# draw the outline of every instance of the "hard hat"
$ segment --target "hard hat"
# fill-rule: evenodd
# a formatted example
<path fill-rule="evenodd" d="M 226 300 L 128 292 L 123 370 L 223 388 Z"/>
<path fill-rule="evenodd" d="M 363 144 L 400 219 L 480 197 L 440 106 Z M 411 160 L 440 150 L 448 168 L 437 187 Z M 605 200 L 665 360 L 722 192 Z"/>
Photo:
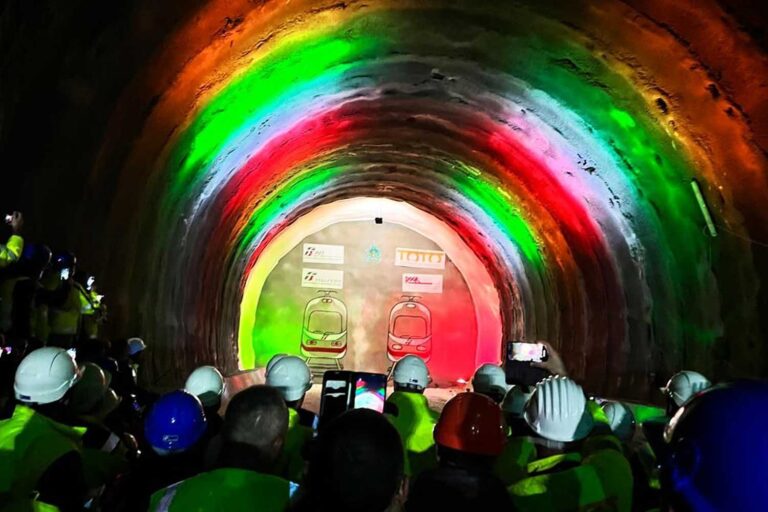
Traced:
<path fill-rule="evenodd" d="M 768 437 L 764 428 L 768 422 L 768 384 L 764 381 L 741 381 L 712 387 L 697 395 L 680 408 L 667 425 L 664 435 L 671 455 L 666 464 L 662 464 L 662 485 L 675 509 L 704 510 L 764 510 L 768 499 L 768 486 L 765 479 L 768 474 Z"/>
<path fill-rule="evenodd" d="M 627 441 L 631 439 L 635 431 L 635 419 L 629 407 L 622 403 L 617 401 L 608 401 L 603 404 L 602 408 L 607 418 L 611 430 L 616 437 L 623 441 Z"/>
<path fill-rule="evenodd" d="M 434 431 L 434 439 L 438 445 L 465 453 L 480 455 L 497 456 L 503 451 L 506 443 L 506 427 L 500 407 L 490 398 L 481 394 L 470 392 L 465 392 L 457 395 L 446 403 Z"/>
<path fill-rule="evenodd" d="M 275 354 L 268 362 L 266 366 L 265 373 L 265 375 L 268 375 L 270 371 L 276 362 L 283 358 L 287 356 L 289 354 L 280 353 L 279 354 Z"/>
<path fill-rule="evenodd" d="M 683 405 L 689 399 L 696 394 L 708 388 L 712 385 L 710 381 L 700 373 L 693 371 L 681 371 L 672 376 L 666 386 L 662 390 L 678 407 Z"/>
<path fill-rule="evenodd" d="M 34 243 L 32 244 L 26 244 L 23 250 L 21 259 L 37 267 L 41 268 L 46 266 L 51 262 L 52 253 L 49 247 L 43 244 Z"/>
<path fill-rule="evenodd" d="M 393 380 L 396 384 L 404 386 L 409 385 L 423 389 L 427 387 L 429 383 L 429 372 L 422 358 L 412 355 L 407 355 L 396 362 L 392 374 Z"/>
<path fill-rule="evenodd" d="M 568 442 L 582 439 L 591 431 L 593 424 L 592 417 L 587 408 L 587 400 L 581 387 L 574 381 L 564 376 L 553 376 L 541 381 L 536 387 L 525 408 L 524 417 L 529 426 L 542 437 L 553 441 Z"/>
<path fill-rule="evenodd" d="M 312 375 L 306 363 L 300 357 L 287 355 L 275 362 L 266 377 L 266 384 L 275 388 L 282 394 L 285 401 L 290 402 L 300 400 L 311 387 L 312 383 Z"/>
<path fill-rule="evenodd" d="M 53 266 L 55 270 L 71 269 L 75 267 L 77 263 L 76 257 L 73 253 L 69 252 L 59 252 L 54 255 L 52 260 Z"/>
<path fill-rule="evenodd" d="M 207 423 L 201 402 L 197 397 L 183 390 L 178 390 L 163 395 L 155 402 L 146 418 L 144 425 L 145 437 L 155 452 L 161 455 L 185 451 L 196 443 L 206 430 Z"/>
<path fill-rule="evenodd" d="M 220 401 L 221 396 L 224 388 L 224 380 L 222 375 L 216 367 L 212 366 L 201 366 L 193 371 L 186 380 L 185 386 L 185 390 L 199 398 L 204 406 L 208 407 L 217 405 Z"/>
<path fill-rule="evenodd" d="M 111 375 L 103 371 L 96 363 L 86 362 L 81 367 L 81 379 L 73 386 L 68 406 L 75 414 L 83 414 L 92 413 L 98 415 L 106 415 L 117 407 L 119 400 L 116 395 L 108 393 L 110 390 Z"/>
<path fill-rule="evenodd" d="M 146 349 L 146 345 L 142 339 L 137 337 L 132 337 L 127 340 L 128 352 L 130 356 L 132 356 Z"/>
<path fill-rule="evenodd" d="M 506 382 L 506 376 L 504 370 L 499 366 L 494 364 L 486 363 L 479 367 L 475 373 L 472 382 L 473 391 L 479 393 L 488 395 L 499 396 L 499 402 L 509 389 L 509 385 Z"/>
<path fill-rule="evenodd" d="M 501 404 L 501 408 L 503 412 L 518 418 L 522 418 L 527 400 L 530 397 L 530 393 L 526 393 L 522 386 L 518 385 L 512 385 L 505 395 Z"/>
<path fill-rule="evenodd" d="M 14 390 L 16 399 L 22 402 L 29 403 L 45 404 L 54 402 L 61 399 L 80 377 L 79 369 L 72 356 L 65 349 L 54 347 L 45 347 L 30 352 L 20 363 L 15 373 Z"/>

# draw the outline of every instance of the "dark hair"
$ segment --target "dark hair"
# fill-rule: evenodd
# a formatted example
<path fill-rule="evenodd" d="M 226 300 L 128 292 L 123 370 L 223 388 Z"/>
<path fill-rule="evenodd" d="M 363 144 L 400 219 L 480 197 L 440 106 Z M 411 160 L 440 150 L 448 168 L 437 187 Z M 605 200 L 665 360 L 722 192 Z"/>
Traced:
<path fill-rule="evenodd" d="M 372 511 L 384 511 L 389 507 L 399 490 L 403 480 L 404 454 L 399 434 L 384 416 L 371 410 L 360 409 L 349 411 L 331 421 L 320 433 L 311 449 L 308 471 L 305 479 L 304 492 L 294 510 Z"/>

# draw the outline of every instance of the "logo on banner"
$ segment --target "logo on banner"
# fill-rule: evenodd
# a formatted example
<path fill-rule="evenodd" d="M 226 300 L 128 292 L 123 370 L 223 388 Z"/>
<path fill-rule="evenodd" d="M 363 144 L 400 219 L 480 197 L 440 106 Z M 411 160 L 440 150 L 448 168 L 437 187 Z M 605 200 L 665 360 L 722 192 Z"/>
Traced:
<path fill-rule="evenodd" d="M 367 263 L 380 263 L 382 258 L 381 250 L 374 244 L 373 244 L 367 249 L 365 258 Z"/>
<path fill-rule="evenodd" d="M 395 263 L 396 266 L 416 268 L 437 269 L 445 269 L 446 256 L 443 251 L 437 251 L 416 249 L 400 248 L 396 248 Z"/>
<path fill-rule="evenodd" d="M 303 246 L 303 263 L 344 264 L 344 245 L 332 245 L 305 243 Z"/>
<path fill-rule="evenodd" d="M 311 288 L 336 289 L 343 289 L 343 280 L 344 272 L 340 270 L 314 269 L 303 268 L 302 273 L 301 286 Z"/>
<path fill-rule="evenodd" d="M 408 293 L 429 293 L 438 294 L 443 292 L 443 276 L 434 274 L 402 274 L 402 291 Z"/>

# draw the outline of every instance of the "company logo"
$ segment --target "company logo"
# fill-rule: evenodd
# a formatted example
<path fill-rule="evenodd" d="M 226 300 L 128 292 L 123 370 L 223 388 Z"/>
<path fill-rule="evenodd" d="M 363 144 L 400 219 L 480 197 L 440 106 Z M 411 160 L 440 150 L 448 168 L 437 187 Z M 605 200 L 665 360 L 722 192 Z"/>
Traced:
<path fill-rule="evenodd" d="M 402 291 L 409 293 L 442 293 L 443 289 L 443 276 L 435 274 L 403 274 L 402 279 Z"/>
<path fill-rule="evenodd" d="M 301 286 L 309 288 L 339 289 L 343 289 L 343 279 L 344 273 L 340 270 L 314 269 L 306 269 L 302 269 Z"/>
<path fill-rule="evenodd" d="M 417 268 L 440 269 L 445 269 L 446 256 L 443 251 L 438 251 L 404 248 L 396 248 L 395 261 L 396 266 Z"/>
<path fill-rule="evenodd" d="M 340 245 L 335 245 L 315 244 L 305 243 L 303 246 L 303 262 L 308 263 L 340 264 L 344 264 L 344 246 Z"/>

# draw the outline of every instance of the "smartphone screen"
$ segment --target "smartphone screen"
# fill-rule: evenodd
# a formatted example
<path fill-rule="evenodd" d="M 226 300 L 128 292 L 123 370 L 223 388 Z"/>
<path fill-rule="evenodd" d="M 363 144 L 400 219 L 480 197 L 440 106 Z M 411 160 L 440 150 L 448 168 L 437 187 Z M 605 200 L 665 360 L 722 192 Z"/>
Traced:
<path fill-rule="evenodd" d="M 89 276 L 86 283 L 87 290 L 92 290 L 95 283 L 95 277 L 93 276 Z"/>
<path fill-rule="evenodd" d="M 350 381 L 352 377 L 352 373 L 347 371 L 328 371 L 324 374 L 321 398 L 320 417 L 319 421 L 321 425 L 326 423 L 337 416 L 349 409 L 351 400 L 350 393 Z"/>
<path fill-rule="evenodd" d="M 70 275 L 70 269 L 66 268 L 65 268 L 61 270 L 60 275 L 60 279 L 63 281 L 65 281 L 69 279 Z"/>
<path fill-rule="evenodd" d="M 542 362 L 546 357 L 546 350 L 543 344 L 538 343 L 534 343 L 512 342 L 512 355 L 511 360 L 525 362 Z"/>
<path fill-rule="evenodd" d="M 355 389 L 353 405 L 355 409 L 367 408 L 379 412 L 383 412 L 384 408 L 386 393 L 386 374 L 367 373 L 359 372 L 355 374 Z"/>

